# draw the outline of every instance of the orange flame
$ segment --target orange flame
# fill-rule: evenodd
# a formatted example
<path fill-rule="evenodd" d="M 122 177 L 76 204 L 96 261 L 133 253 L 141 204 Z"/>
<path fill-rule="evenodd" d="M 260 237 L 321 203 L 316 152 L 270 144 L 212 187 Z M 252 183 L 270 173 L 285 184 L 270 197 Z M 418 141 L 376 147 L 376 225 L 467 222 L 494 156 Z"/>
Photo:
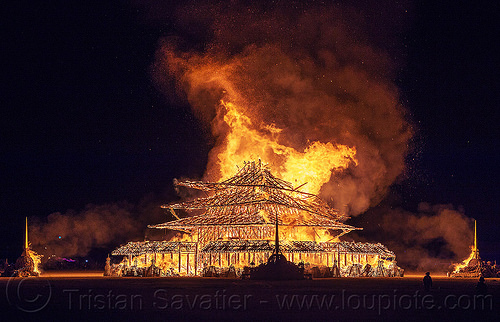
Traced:
<path fill-rule="evenodd" d="M 31 250 L 29 247 L 25 249 L 26 256 L 28 256 L 33 262 L 33 272 L 37 275 L 41 274 L 40 273 L 40 271 L 39 266 L 41 262 L 41 258 L 44 256 L 37 254 L 35 251 Z"/>
<path fill-rule="evenodd" d="M 291 147 L 279 143 L 279 134 L 282 130 L 278 128 L 273 124 L 261 124 L 257 129 L 248 115 L 243 114 L 241 108 L 230 102 L 220 102 L 225 108 L 224 122 L 230 127 L 225 144 L 218 155 L 218 162 L 223 180 L 234 174 L 234 164 L 242 164 L 246 161 L 260 159 L 269 164 L 270 170 L 278 177 L 284 180 L 298 184 L 308 183 L 302 190 L 311 193 L 318 194 L 322 186 L 330 180 L 332 173 L 346 168 L 353 162 L 357 164 L 355 157 L 356 149 L 342 145 L 334 144 L 330 142 L 324 143 L 316 141 L 312 142 L 301 152 Z"/>
<path fill-rule="evenodd" d="M 475 258 L 476 250 L 473 248 L 475 247 L 471 247 L 472 250 L 468 258 L 461 262 L 462 263 L 454 264 L 454 269 L 453 273 L 458 273 L 464 268 L 468 266 L 470 261 Z"/>

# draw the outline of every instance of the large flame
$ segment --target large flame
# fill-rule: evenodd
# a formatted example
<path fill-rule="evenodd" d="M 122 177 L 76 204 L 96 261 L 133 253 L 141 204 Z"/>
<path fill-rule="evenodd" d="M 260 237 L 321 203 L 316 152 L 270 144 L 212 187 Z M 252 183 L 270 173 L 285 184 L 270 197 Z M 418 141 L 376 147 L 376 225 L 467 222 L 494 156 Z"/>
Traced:
<path fill-rule="evenodd" d="M 362 213 L 372 204 L 379 202 L 389 186 L 404 169 L 404 157 L 409 148 L 407 142 L 411 135 L 394 86 L 381 79 L 370 79 L 368 74 L 358 68 L 326 68 L 309 64 L 309 60 L 294 52 L 290 53 L 278 45 L 250 46 L 240 54 L 229 56 L 210 50 L 203 54 L 194 52 L 186 53 L 180 52 L 172 44 L 166 43 L 159 50 L 154 69 L 159 82 L 171 80 L 172 75 L 179 82 L 177 89 L 182 91 L 197 116 L 211 133 L 209 142 L 214 145 L 208 156 L 208 161 L 204 179 L 214 181 L 226 178 L 236 171 L 235 166 L 249 160 L 259 159 L 268 164 L 275 175 L 298 186 L 308 182 L 303 188 L 312 193 L 320 192 L 334 207 L 351 215 Z"/>
<path fill-rule="evenodd" d="M 218 180 L 227 178 L 234 174 L 236 165 L 241 164 L 245 161 L 260 159 L 269 165 L 271 171 L 278 177 L 297 185 L 302 185 L 307 183 L 302 190 L 311 193 L 318 194 L 321 188 L 325 183 L 329 182 L 333 172 L 343 170 L 351 164 L 357 164 L 355 147 L 338 144 L 330 140 L 326 142 L 315 141 L 298 144 L 280 137 L 284 129 L 279 128 L 271 121 L 262 119 L 261 106 L 262 102 L 256 102 L 247 98 L 244 92 L 249 90 L 237 78 L 236 74 L 241 73 L 240 69 L 246 69 L 237 62 L 223 64 L 212 61 L 200 63 L 191 62 L 187 65 L 182 59 L 177 58 L 173 52 L 167 52 L 167 56 L 171 63 L 171 69 L 186 68 L 185 79 L 195 91 L 210 88 L 208 95 L 218 95 L 222 87 L 224 100 L 213 104 L 220 104 L 215 107 L 217 116 L 212 120 L 211 125 L 213 133 L 221 138 L 217 148 L 212 151 L 207 171 L 207 179 Z M 198 113 L 208 113 L 203 107 Z M 308 129 L 300 129 L 301 133 Z M 296 129 L 286 129 L 292 132 Z M 296 146 L 303 146 L 297 150 Z"/>
<path fill-rule="evenodd" d="M 275 176 L 289 182 L 302 191 L 318 194 L 334 207 L 351 215 L 357 215 L 379 202 L 389 187 L 404 170 L 404 162 L 412 132 L 400 102 L 398 89 L 393 83 L 391 59 L 384 50 L 373 47 L 348 27 L 358 25 L 351 19 L 347 19 L 334 8 L 320 7 L 285 15 L 272 9 L 266 13 L 251 8 L 243 9 L 237 6 L 237 10 L 218 7 L 207 15 L 215 18 L 208 26 L 194 16 L 193 27 L 206 26 L 207 34 L 201 37 L 205 43 L 194 46 L 176 37 L 168 37 L 161 41 L 152 70 L 155 81 L 176 102 L 181 95 L 190 104 L 196 116 L 210 133 L 208 138 L 212 148 L 209 154 L 204 180 L 217 181 L 229 178 L 244 161 L 263 160 Z M 332 241 L 336 238 L 326 229 L 299 228 L 294 225 L 295 218 L 287 218 L 279 232 L 283 240 Z M 350 258 L 346 256 L 343 265 L 363 260 L 376 267 L 382 259 Z M 188 27 L 192 10 L 180 10 L 180 18 Z M 307 255 L 306 262 L 325 264 L 325 258 Z M 261 213 L 266 222 L 272 221 L 268 214 Z M 308 216 L 304 211 L 296 216 Z M 218 262 L 230 261 L 222 257 Z"/>
<path fill-rule="evenodd" d="M 458 273 L 464 268 L 468 266 L 470 261 L 475 257 L 476 252 L 473 247 L 472 250 L 468 258 L 461 262 L 462 263 L 454 264 L 454 268 L 453 273 Z"/>
<path fill-rule="evenodd" d="M 221 103 L 225 108 L 224 122 L 230 127 L 225 144 L 218 155 L 218 160 L 223 180 L 229 177 L 235 173 L 235 165 L 240 164 L 247 160 L 261 159 L 269 165 L 271 172 L 285 181 L 296 183 L 301 185 L 307 183 L 302 190 L 311 193 L 317 194 L 325 183 L 329 181 L 333 171 L 345 169 L 352 162 L 357 163 L 355 158 L 356 150 L 343 145 L 334 144 L 330 142 L 324 143 L 316 141 L 312 142 L 301 152 L 291 147 L 279 143 L 279 134 L 282 130 L 271 124 L 261 124 L 257 129 L 248 115 L 244 115 L 240 108 L 233 103 L 221 101 Z"/>
<path fill-rule="evenodd" d="M 462 263 L 454 264 L 454 269 L 453 273 L 458 273 L 465 268 L 468 267 L 473 259 L 478 260 L 480 259 L 477 244 L 477 223 L 475 219 L 474 222 L 474 242 L 472 246 L 471 247 L 471 252 L 468 258 L 461 262 Z"/>
<path fill-rule="evenodd" d="M 33 272 L 37 275 L 41 274 L 40 273 L 39 265 L 41 264 L 41 259 L 43 256 L 44 255 L 40 255 L 34 251 L 29 248 L 26 248 L 26 256 L 28 256 L 33 262 Z"/>

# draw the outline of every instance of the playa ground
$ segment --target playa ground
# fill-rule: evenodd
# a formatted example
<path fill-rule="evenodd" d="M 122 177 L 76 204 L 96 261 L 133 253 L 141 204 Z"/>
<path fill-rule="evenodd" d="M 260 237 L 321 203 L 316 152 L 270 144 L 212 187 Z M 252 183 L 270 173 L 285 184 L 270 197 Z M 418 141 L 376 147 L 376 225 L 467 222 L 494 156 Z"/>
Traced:
<path fill-rule="evenodd" d="M 428 291 L 423 291 L 422 275 L 407 276 L 403 278 L 358 278 L 320 279 L 296 281 L 261 281 L 233 279 L 186 277 L 180 278 L 112 278 L 102 277 L 102 272 L 59 272 L 42 274 L 39 278 L 0 278 L 1 297 L 0 308 L 3 316 L 18 320 L 77 321 L 117 321 L 195 320 L 226 321 L 300 320 L 357 321 L 370 320 L 419 321 L 423 320 L 434 321 L 496 321 L 500 315 L 500 279 L 486 279 L 488 290 L 486 295 L 477 295 L 475 287 L 478 279 L 462 279 L 433 276 L 433 287 Z"/>

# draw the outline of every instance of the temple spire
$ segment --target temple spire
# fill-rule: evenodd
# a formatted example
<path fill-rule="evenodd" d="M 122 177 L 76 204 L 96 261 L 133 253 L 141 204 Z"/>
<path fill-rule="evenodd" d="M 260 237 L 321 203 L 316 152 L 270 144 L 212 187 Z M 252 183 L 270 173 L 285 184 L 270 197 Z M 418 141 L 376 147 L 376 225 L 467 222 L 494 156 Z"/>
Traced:
<path fill-rule="evenodd" d="M 474 258 L 478 259 L 477 258 L 478 256 L 477 239 L 477 224 L 475 219 L 474 234 Z"/>
<path fill-rule="evenodd" d="M 25 219 L 25 249 L 28 249 L 29 245 L 28 238 L 28 225 L 27 216 Z"/>

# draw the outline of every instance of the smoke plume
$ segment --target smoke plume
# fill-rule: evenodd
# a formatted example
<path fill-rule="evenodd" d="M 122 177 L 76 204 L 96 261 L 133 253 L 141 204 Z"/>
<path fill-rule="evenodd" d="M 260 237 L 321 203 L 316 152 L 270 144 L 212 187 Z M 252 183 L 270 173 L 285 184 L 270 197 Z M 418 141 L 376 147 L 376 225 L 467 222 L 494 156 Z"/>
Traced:
<path fill-rule="evenodd" d="M 224 4 L 198 1 L 176 6 L 172 2 L 144 0 L 133 2 L 143 14 L 142 18 L 155 25 L 173 24 L 175 33 L 161 39 L 151 71 L 154 81 L 171 101 L 186 100 L 192 106 L 194 114 L 204 123 L 213 145 L 204 179 L 219 180 L 220 172 L 217 156 L 225 144 L 230 130 L 224 120 L 225 111 L 221 99 L 245 107 L 244 114 L 252 119 L 254 130 L 274 134 L 281 145 L 303 152 L 310 142 L 333 143 L 355 148 L 357 165 L 351 165 L 342 172 L 335 172 L 321 190 L 321 196 L 334 207 L 350 215 L 357 215 L 378 204 L 385 196 L 390 186 L 404 174 L 406 157 L 410 151 L 410 141 L 414 131 L 406 116 L 395 81 L 399 64 L 394 48 L 401 28 L 403 8 L 378 1 L 366 2 L 367 8 L 357 8 L 344 5 L 303 5 L 292 1 L 290 5 L 243 4 L 240 0 Z M 467 257 L 471 238 L 470 221 L 463 213 L 448 206 L 430 206 L 422 203 L 417 213 L 383 207 L 372 209 L 362 217 L 366 221 L 372 221 L 356 239 L 370 238 L 382 242 L 395 251 L 401 266 L 416 269 L 429 269 L 440 258 L 442 267 L 452 260 L 459 261 Z M 143 239 L 144 225 L 164 221 L 165 216 L 157 205 L 137 206 L 126 204 L 91 205 L 81 212 L 56 213 L 49 216 L 47 222 L 31 227 L 31 240 L 36 250 L 46 247 L 51 253 L 69 256 L 84 255 L 94 247 L 113 247 L 128 240 Z"/>
<path fill-rule="evenodd" d="M 404 175 L 406 169 L 405 159 L 411 151 L 411 141 L 414 130 L 408 119 L 395 82 L 399 62 L 394 50 L 404 27 L 401 8 L 392 5 L 382 6 L 388 10 L 380 10 L 380 2 L 366 2 L 364 8 L 342 5 L 329 6 L 315 5 L 272 6 L 244 5 L 237 1 L 228 6 L 204 4 L 180 7 L 176 12 L 178 34 L 174 37 L 165 37 L 160 43 L 152 72 L 157 85 L 171 98 L 184 97 L 209 130 L 214 142 L 205 174 L 206 179 L 218 179 L 218 154 L 224 146 L 230 130 L 224 120 L 225 111 L 219 101 L 227 101 L 245 107 L 244 114 L 251 118 L 257 130 L 263 131 L 266 124 L 282 130 L 279 134 L 279 143 L 300 151 L 306 148 L 309 142 L 329 142 L 355 148 L 358 163 L 341 172 L 336 172 L 322 188 L 321 196 L 337 209 L 356 216 L 379 204 L 387 194 L 389 187 Z M 401 265 L 413 269 L 447 268 L 450 262 L 463 260 L 468 255 L 471 232 L 470 220 L 462 212 L 445 205 L 432 206 L 422 203 L 417 213 L 385 207 L 372 208 L 365 216 L 374 223 L 357 236 L 357 241 L 366 238 L 383 242 L 396 252 Z"/>
<path fill-rule="evenodd" d="M 62 256 L 86 256 L 93 248 L 113 248 L 122 243 L 132 240 L 143 240 L 145 226 L 152 223 L 164 221 L 166 216 L 158 204 L 147 201 L 143 201 L 136 205 L 124 202 L 99 205 L 87 205 L 85 209 L 79 212 L 71 210 L 63 214 L 58 212 L 49 215 L 44 222 L 39 221 L 29 225 L 30 234 L 29 238 L 33 248 L 40 253 L 44 254 L 46 258 L 51 255 Z"/>
<path fill-rule="evenodd" d="M 473 221 L 460 210 L 455 209 L 452 205 L 430 205 L 426 203 L 420 203 L 416 213 L 401 209 L 392 209 L 386 206 L 382 206 L 372 209 L 363 215 L 363 221 L 367 222 L 367 225 L 363 225 L 365 229 L 357 237 L 355 233 L 348 237 L 357 239 L 371 237 L 378 240 L 386 245 L 397 254 L 397 258 L 399 265 L 408 269 L 417 271 L 434 270 L 446 271 L 452 263 L 462 262 L 470 253 L 473 240 Z"/>
<path fill-rule="evenodd" d="M 178 28 L 185 31 L 186 38 L 167 37 L 161 41 L 152 71 L 157 84 L 167 93 L 172 93 L 172 78 L 177 81 L 177 95 L 182 95 L 188 100 L 197 116 L 210 128 L 214 143 L 206 170 L 206 179 L 219 179 L 218 154 L 225 144 L 229 129 L 223 121 L 225 111 L 220 102 L 226 100 L 245 108 L 245 115 L 250 116 L 258 131 L 270 126 L 281 129 L 278 139 L 280 144 L 302 151 L 313 141 L 356 147 L 358 165 L 349 167 L 346 171 L 334 174 L 322 188 L 321 195 L 336 208 L 355 216 L 380 202 L 389 187 L 404 171 L 412 130 L 400 101 L 398 90 L 394 84 L 395 66 L 387 51 L 370 43 L 363 19 L 356 11 L 338 7 L 313 6 L 299 10 L 236 5 L 227 7 L 207 5 L 195 8 L 188 6 L 177 11 Z"/>

